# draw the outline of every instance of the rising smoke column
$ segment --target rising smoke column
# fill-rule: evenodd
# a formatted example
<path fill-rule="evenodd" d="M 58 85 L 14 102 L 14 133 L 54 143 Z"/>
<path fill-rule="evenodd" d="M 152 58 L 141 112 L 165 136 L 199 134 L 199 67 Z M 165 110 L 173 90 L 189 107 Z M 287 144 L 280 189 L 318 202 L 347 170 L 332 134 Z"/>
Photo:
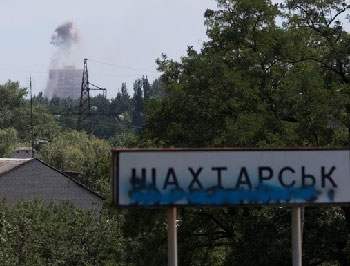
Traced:
<path fill-rule="evenodd" d="M 69 21 L 64 23 L 56 28 L 55 31 L 51 37 L 51 41 L 50 43 L 56 46 L 60 47 L 65 46 L 69 48 L 70 44 L 78 43 L 79 39 L 79 34 L 78 30 L 74 27 L 72 22 Z"/>
<path fill-rule="evenodd" d="M 52 63 L 52 67 L 63 67 L 62 63 L 63 64 L 72 63 L 72 55 L 73 49 L 79 42 L 79 31 L 70 20 L 57 27 L 51 37 L 51 44 L 57 47 L 56 53 L 53 57 Z"/>
<path fill-rule="evenodd" d="M 67 21 L 57 27 L 51 37 L 50 45 L 51 44 L 56 47 L 56 50 L 51 58 L 50 63 L 49 70 L 54 69 L 62 69 L 67 66 L 75 67 L 78 63 L 79 54 L 79 49 L 78 45 L 80 40 L 79 31 L 75 26 L 73 22 Z M 55 86 L 50 81 L 51 77 L 49 77 L 45 94 L 50 100 L 54 93 Z"/>

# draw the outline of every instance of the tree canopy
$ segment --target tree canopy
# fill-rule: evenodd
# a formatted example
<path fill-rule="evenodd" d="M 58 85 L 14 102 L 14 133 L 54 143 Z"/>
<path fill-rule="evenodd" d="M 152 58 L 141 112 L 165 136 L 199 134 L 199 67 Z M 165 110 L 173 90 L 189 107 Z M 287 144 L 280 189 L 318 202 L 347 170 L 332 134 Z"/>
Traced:
<path fill-rule="evenodd" d="M 331 6 L 323 1 L 287 1 L 279 6 L 267 1 L 218 1 L 218 10 L 207 10 L 205 14 L 205 23 L 209 39 L 199 53 L 190 46 L 186 55 L 178 63 L 164 55 L 157 61 L 167 93 L 163 100 L 149 105 L 147 121 L 144 133 L 144 139 L 152 138 L 157 145 L 198 147 L 203 146 L 260 146 L 323 146 L 334 145 L 345 146 L 349 144 L 348 130 L 349 126 L 349 102 L 348 61 L 349 33 L 343 30 L 342 23 L 338 18 L 349 9 L 345 1 L 331 1 Z"/>

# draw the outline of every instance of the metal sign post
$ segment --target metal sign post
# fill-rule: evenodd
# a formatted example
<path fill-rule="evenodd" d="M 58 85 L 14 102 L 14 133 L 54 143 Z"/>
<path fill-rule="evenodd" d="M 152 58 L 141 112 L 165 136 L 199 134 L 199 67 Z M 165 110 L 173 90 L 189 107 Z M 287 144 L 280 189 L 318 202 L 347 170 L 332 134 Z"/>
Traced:
<path fill-rule="evenodd" d="M 302 266 L 302 230 L 301 211 L 301 207 L 299 206 L 293 206 L 292 209 L 292 252 L 293 266 Z"/>
<path fill-rule="evenodd" d="M 177 237 L 176 216 L 176 207 L 170 207 L 168 210 L 168 266 L 176 266 L 178 265 L 177 260 Z"/>

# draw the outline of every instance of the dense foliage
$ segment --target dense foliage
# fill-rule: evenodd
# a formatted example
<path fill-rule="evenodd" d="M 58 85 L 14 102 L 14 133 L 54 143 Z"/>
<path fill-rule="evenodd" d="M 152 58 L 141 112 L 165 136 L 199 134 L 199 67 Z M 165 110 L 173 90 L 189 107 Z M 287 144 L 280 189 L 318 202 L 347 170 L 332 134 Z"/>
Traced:
<path fill-rule="evenodd" d="M 72 206 L 67 204 L 58 206 L 48 205 L 39 201 L 33 202 L 25 202 L 10 206 L 0 201 L 0 264 L 12 266 L 50 265 L 54 266 L 63 265 L 98 265 L 119 266 L 126 265 L 124 240 L 121 234 L 120 227 L 122 221 L 122 217 L 110 213 L 102 212 L 100 217 L 94 217 L 88 213 L 79 211 Z"/>
<path fill-rule="evenodd" d="M 158 60 L 159 69 L 163 72 L 162 76 L 168 96 L 163 99 L 150 105 L 144 138 L 148 143 L 151 138 L 156 145 L 196 147 L 221 146 L 263 147 L 268 146 L 325 146 L 334 145 L 345 146 L 349 145 L 349 74 L 348 49 L 350 42 L 350 36 L 336 19 L 349 8 L 345 1 L 287 1 L 280 7 L 268 1 L 224 1 L 218 1 L 218 11 L 207 10 L 205 17 L 209 39 L 199 53 L 189 46 L 187 54 L 178 63 L 164 56 Z"/>
<path fill-rule="evenodd" d="M 77 131 L 79 101 L 55 98 L 50 101 L 41 94 L 33 98 L 32 110 L 26 89 L 11 81 L 0 86 L 0 157 L 8 157 L 16 146 L 29 146 L 33 140 L 40 159 L 62 171 L 75 171 L 80 173 L 79 180 L 109 199 L 110 149 L 114 147 L 171 147 L 284 147 L 297 146 L 350 147 L 350 35 L 342 24 L 348 21 L 350 6 L 346 0 L 287 0 L 280 4 L 274 4 L 268 0 L 217 0 L 217 10 L 207 10 L 204 15 L 208 38 L 199 52 L 188 46 L 187 54 L 177 62 L 164 55 L 156 61 L 162 77 L 150 84 L 146 78 L 136 79 L 133 88 L 133 95 L 129 95 L 125 83 L 115 98 L 109 99 L 99 96 L 91 98 L 90 127 L 83 131 Z M 12 205 L 0 204 L 0 265 L 166 265 L 167 259 L 166 210 L 111 210 L 107 203 L 99 218 L 80 212 L 68 205 L 56 206 L 35 202 Z M 179 265 L 269 265 L 291 265 L 290 220 L 290 209 L 286 207 L 262 208 L 233 208 L 187 208 L 178 210 Z M 304 265 L 350 265 L 350 208 L 340 207 L 305 208 L 303 230 Z"/>

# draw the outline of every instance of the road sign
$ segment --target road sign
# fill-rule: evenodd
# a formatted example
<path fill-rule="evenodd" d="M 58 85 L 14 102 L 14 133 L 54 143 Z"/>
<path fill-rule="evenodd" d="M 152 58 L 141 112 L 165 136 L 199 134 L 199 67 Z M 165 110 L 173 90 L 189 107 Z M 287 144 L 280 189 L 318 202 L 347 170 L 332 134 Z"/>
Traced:
<path fill-rule="evenodd" d="M 282 149 L 278 150 L 216 149 L 155 149 L 149 150 L 123 149 L 113 151 L 113 191 L 115 205 L 122 207 L 193 206 L 222 206 L 245 205 L 301 205 L 324 204 L 345 204 L 350 203 L 350 149 Z"/>

